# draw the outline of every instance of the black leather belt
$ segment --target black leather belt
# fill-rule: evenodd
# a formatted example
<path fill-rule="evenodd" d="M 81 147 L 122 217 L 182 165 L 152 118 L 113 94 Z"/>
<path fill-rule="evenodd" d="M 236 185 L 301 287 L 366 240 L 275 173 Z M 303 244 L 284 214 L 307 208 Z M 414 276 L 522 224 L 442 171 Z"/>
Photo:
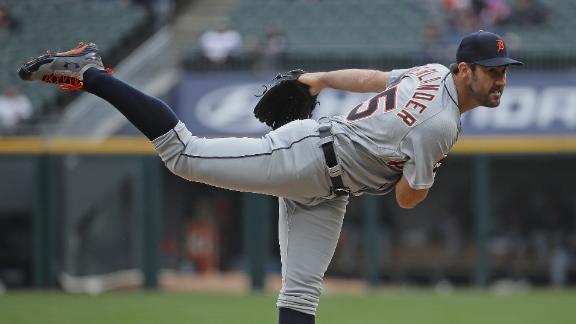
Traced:
<path fill-rule="evenodd" d="M 319 133 L 321 140 L 321 147 L 323 151 L 326 163 L 328 167 L 329 174 L 332 184 L 332 191 L 335 195 L 340 196 L 349 195 L 350 189 L 345 186 L 341 177 L 342 173 L 342 167 L 338 163 L 334 149 L 332 136 L 329 125 L 322 125 L 319 129 Z"/>

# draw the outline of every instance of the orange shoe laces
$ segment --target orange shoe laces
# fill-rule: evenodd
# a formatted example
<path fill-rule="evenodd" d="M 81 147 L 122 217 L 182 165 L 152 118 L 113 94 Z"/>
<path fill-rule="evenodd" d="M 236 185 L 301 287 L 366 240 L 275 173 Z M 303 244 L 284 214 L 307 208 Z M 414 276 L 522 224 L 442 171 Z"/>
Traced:
<path fill-rule="evenodd" d="M 62 75 L 51 73 L 46 75 L 42 79 L 42 81 L 45 82 L 59 85 L 59 88 L 64 91 L 73 91 L 81 89 L 84 87 L 83 81 L 78 78 L 72 77 L 66 75 Z M 106 73 L 112 74 L 113 70 L 110 68 L 106 68 Z"/>

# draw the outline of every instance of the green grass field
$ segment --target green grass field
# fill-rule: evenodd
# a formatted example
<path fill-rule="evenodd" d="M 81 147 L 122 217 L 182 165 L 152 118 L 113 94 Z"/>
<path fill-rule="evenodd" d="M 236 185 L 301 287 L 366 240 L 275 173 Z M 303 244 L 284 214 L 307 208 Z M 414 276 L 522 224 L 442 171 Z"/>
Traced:
<path fill-rule="evenodd" d="M 275 295 L 235 295 L 148 293 L 139 292 L 129 293 L 109 293 L 98 296 L 70 295 L 54 292 L 11 292 L 0 297 L 0 324 L 7 324 L 185 324 L 276 324 Z M 576 291 L 559 292 L 537 291 L 522 295 L 498 296 L 487 293 L 464 291 L 448 295 L 440 295 L 424 292 L 375 293 L 362 296 L 324 296 L 318 311 L 317 324 L 372 324 L 376 323 L 411 324 L 576 324 Z"/>

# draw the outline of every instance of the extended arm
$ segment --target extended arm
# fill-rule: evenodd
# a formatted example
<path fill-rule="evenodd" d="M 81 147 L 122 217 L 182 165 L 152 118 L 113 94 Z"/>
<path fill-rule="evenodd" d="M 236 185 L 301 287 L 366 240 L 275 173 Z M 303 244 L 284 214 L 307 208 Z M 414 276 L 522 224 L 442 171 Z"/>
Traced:
<path fill-rule="evenodd" d="M 398 205 L 402 208 L 413 208 L 418 204 L 425 199 L 428 193 L 429 189 L 414 189 L 410 187 L 406 178 L 403 175 L 401 179 L 396 185 L 395 188 L 396 198 Z"/>
<path fill-rule="evenodd" d="M 385 90 L 389 74 L 388 72 L 374 70 L 352 69 L 348 69 L 344 70 L 339 70 L 328 72 L 324 72 L 306 73 L 300 76 L 299 81 L 310 86 L 310 91 L 312 95 L 317 95 L 323 88 L 330 88 L 354 92 L 380 92 Z"/>

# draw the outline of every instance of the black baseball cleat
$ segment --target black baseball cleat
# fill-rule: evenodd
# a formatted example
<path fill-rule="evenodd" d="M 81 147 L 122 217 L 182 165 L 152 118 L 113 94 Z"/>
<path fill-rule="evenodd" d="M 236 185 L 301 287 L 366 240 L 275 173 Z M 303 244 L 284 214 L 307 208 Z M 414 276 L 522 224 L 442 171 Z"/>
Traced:
<path fill-rule="evenodd" d="M 81 43 L 75 48 L 66 52 L 56 53 L 48 52 L 25 63 L 19 68 L 18 73 L 22 80 L 31 81 L 41 81 L 58 85 L 63 90 L 77 90 L 83 88 L 83 73 L 88 69 L 92 67 L 111 73 L 111 69 L 105 68 L 99 55 L 97 46 L 92 43 L 87 44 Z"/>

